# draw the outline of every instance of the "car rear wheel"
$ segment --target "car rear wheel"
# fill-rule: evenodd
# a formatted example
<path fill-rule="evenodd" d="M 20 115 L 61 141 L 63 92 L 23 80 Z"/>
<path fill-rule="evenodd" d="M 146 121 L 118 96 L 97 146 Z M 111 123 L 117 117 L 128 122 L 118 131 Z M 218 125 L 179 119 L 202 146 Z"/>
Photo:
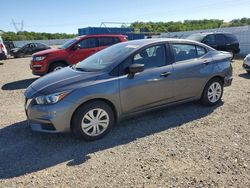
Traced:
<path fill-rule="evenodd" d="M 221 99 L 223 94 L 223 85 L 222 81 L 218 78 L 213 78 L 215 79 L 210 80 L 206 85 L 203 92 L 202 96 L 200 100 L 201 103 L 208 106 L 216 105 Z"/>
<path fill-rule="evenodd" d="M 111 128 L 114 124 L 114 113 L 110 106 L 106 103 L 102 101 L 93 101 L 85 104 L 80 107 L 75 113 L 72 120 L 72 130 L 74 134 L 77 138 L 81 138 L 89 141 L 96 140 L 101 138 L 109 132 Z"/>
<path fill-rule="evenodd" d="M 248 74 L 250 74 L 250 71 L 247 71 Z"/>
<path fill-rule="evenodd" d="M 50 66 L 49 71 L 49 72 L 53 72 L 61 69 L 67 66 L 63 63 L 57 62 L 59 63 L 54 63 Z"/>

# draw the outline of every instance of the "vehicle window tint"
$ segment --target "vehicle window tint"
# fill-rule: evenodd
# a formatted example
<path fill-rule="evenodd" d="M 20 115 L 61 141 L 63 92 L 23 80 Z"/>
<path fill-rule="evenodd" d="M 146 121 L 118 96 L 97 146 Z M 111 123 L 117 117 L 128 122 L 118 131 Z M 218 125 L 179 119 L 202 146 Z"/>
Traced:
<path fill-rule="evenodd" d="M 216 34 L 215 39 L 216 37 L 216 43 L 219 45 L 225 44 L 226 42 L 225 36 L 222 34 Z"/>
<path fill-rule="evenodd" d="M 40 48 L 46 48 L 46 45 L 39 43 L 37 43 L 37 47 Z"/>
<path fill-rule="evenodd" d="M 195 45 L 185 44 L 172 44 L 173 51 L 174 53 L 175 61 L 177 62 L 186 60 L 191 59 L 197 58 L 196 46 Z"/>
<path fill-rule="evenodd" d="M 100 37 L 99 40 L 99 46 L 110 46 L 119 42 L 119 39 L 115 37 Z"/>
<path fill-rule="evenodd" d="M 213 35 L 209 35 L 205 37 L 203 41 L 205 44 L 210 45 L 214 45 L 215 43 L 215 36 Z"/>
<path fill-rule="evenodd" d="M 150 47 L 141 51 L 133 57 L 133 63 L 136 64 L 144 64 L 144 68 L 146 69 L 154 67 L 158 67 L 165 66 L 166 64 L 166 58 L 165 49 L 164 45 L 159 45 L 151 47 Z"/>
<path fill-rule="evenodd" d="M 83 40 L 78 43 L 79 47 L 82 48 L 93 48 L 97 47 L 96 43 L 96 39 L 94 38 L 90 38 Z"/>
<path fill-rule="evenodd" d="M 232 34 L 227 34 L 225 35 L 228 41 L 233 42 L 238 42 L 237 38 Z"/>
<path fill-rule="evenodd" d="M 196 46 L 197 53 L 198 57 L 204 56 L 206 53 L 207 52 L 205 48 L 198 46 Z"/>

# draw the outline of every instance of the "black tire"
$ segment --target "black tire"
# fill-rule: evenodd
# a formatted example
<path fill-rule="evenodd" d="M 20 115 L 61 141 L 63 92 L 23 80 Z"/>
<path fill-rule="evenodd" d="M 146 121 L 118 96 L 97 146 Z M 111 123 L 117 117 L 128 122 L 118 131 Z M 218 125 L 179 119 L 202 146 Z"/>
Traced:
<path fill-rule="evenodd" d="M 221 79 L 217 78 L 214 78 L 209 81 L 208 82 L 205 87 L 203 91 L 202 95 L 200 99 L 200 103 L 207 106 L 211 106 L 215 105 L 219 102 L 220 102 L 223 95 L 223 81 L 222 83 Z M 213 102 L 209 99 L 208 94 L 208 93 L 210 90 L 210 86 L 214 84 L 214 83 L 218 83 L 220 85 L 221 89 L 221 93 L 219 98 L 217 98 L 215 102 Z"/>
<path fill-rule="evenodd" d="M 113 126 L 115 122 L 115 118 L 114 113 L 112 109 L 106 102 L 98 100 L 94 101 L 88 102 L 83 105 L 77 109 L 77 110 L 74 114 L 72 119 L 71 126 L 72 131 L 77 138 L 82 139 L 89 141 L 91 141 L 99 139 L 106 135 L 111 129 Z M 88 112 L 94 109 L 99 109 L 103 110 L 107 113 L 109 120 L 108 124 L 106 129 L 103 128 L 102 132 L 100 134 L 96 135 L 90 135 L 86 134 L 82 127 L 82 121 L 86 120 L 84 119 L 83 119 Z M 97 125 L 100 131 L 102 126 L 101 127 L 98 123 Z M 90 130 L 95 131 L 92 128 Z M 94 117 L 97 117 L 97 113 L 96 116 Z"/>
<path fill-rule="evenodd" d="M 55 62 L 57 63 L 53 63 L 50 67 L 48 72 L 53 72 L 60 69 L 61 68 L 63 68 L 67 66 L 65 63 L 59 62 Z"/>
<path fill-rule="evenodd" d="M 247 71 L 248 74 L 250 74 L 250 71 Z"/>

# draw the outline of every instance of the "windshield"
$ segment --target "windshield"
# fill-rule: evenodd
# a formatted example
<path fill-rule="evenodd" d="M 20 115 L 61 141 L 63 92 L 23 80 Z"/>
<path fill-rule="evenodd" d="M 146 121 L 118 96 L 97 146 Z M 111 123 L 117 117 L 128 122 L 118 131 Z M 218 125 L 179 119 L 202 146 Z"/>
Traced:
<path fill-rule="evenodd" d="M 115 45 L 114 45 L 103 50 L 91 56 L 75 65 L 74 68 L 80 70 L 90 72 L 100 71 L 106 68 L 117 61 L 117 60 L 121 60 L 126 57 L 134 50 L 140 46 L 136 45 L 130 45 L 126 43 L 120 43 Z"/>
<path fill-rule="evenodd" d="M 189 36 L 185 39 L 197 41 L 200 42 L 203 40 L 204 36 L 205 35 L 197 34 L 193 34 Z"/>
<path fill-rule="evenodd" d="M 67 41 L 61 46 L 60 45 L 59 49 L 66 49 L 67 48 L 77 41 L 77 39 L 75 38 L 73 39 L 71 39 Z"/>

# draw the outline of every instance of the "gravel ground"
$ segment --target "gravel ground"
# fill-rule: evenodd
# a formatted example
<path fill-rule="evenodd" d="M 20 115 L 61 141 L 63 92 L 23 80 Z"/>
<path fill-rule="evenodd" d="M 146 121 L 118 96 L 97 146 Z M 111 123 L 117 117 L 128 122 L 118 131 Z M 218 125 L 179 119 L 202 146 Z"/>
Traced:
<path fill-rule="evenodd" d="M 27 125 L 25 118 L 23 93 L 26 87 L 34 81 L 37 77 L 32 76 L 29 66 L 30 57 L 21 59 L 11 59 L 0 63 L 0 172 L 0 187 L 112 187 L 246 187 L 250 187 L 250 93 L 250 78 L 241 67 L 242 60 L 237 60 L 233 62 L 234 72 L 234 78 L 233 85 L 225 90 L 222 103 L 215 107 L 204 107 L 194 103 L 190 103 L 157 111 L 127 120 L 120 123 L 103 139 L 93 142 L 78 141 L 70 134 L 48 134 L 32 132 Z"/>

